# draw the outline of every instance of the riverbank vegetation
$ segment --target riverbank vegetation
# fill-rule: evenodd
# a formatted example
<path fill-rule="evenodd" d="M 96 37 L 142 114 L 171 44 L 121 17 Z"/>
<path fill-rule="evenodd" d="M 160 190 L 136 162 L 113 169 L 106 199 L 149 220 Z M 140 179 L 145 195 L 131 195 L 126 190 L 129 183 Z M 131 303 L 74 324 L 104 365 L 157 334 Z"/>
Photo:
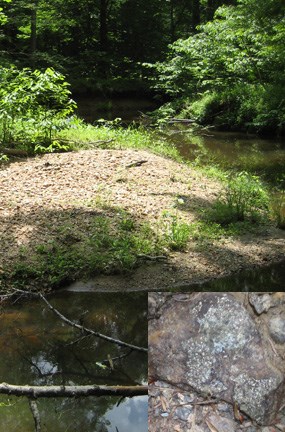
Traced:
<path fill-rule="evenodd" d="M 213 20 L 199 26 L 198 32 L 186 39 L 179 39 L 171 45 L 167 60 L 150 67 L 154 67 L 158 75 L 154 80 L 154 87 L 170 96 L 171 101 L 158 110 L 161 117 L 174 116 L 179 112 L 182 117 L 191 118 L 201 124 L 211 124 L 223 130 L 241 130 L 260 133 L 281 134 L 285 131 L 284 75 L 281 71 L 285 68 L 284 57 L 285 28 L 284 17 L 284 4 L 281 0 L 271 1 L 239 0 L 236 5 L 224 6 L 217 9 Z"/>
<path fill-rule="evenodd" d="M 86 219 L 79 212 L 75 219 L 70 211 L 54 217 L 54 228 L 45 219 L 43 229 L 49 232 L 42 243 L 38 238 L 27 247 L 23 244 L 12 261 L 12 267 L 2 267 L 1 282 L 3 287 L 23 287 L 28 286 L 58 287 L 77 279 L 92 277 L 99 274 L 122 274 L 132 271 L 143 263 L 166 261 L 171 252 L 182 252 L 192 248 L 202 250 L 215 243 L 228 238 L 237 238 L 250 232 L 258 236 L 270 225 L 284 227 L 284 210 L 282 193 L 271 199 L 269 189 L 257 176 L 244 172 L 237 173 L 224 171 L 217 166 L 201 166 L 197 160 L 187 164 L 180 155 L 178 149 L 155 131 L 133 125 L 127 128 L 120 126 L 120 118 L 113 121 L 98 120 L 96 125 L 86 124 L 74 115 L 75 104 L 63 76 L 49 68 L 45 72 L 2 68 L 2 77 L 6 87 L 2 86 L 0 119 L 3 161 L 9 156 L 35 156 L 47 153 L 91 151 L 124 151 L 131 149 L 137 152 L 147 150 L 155 154 L 177 161 L 181 167 L 188 165 L 198 178 L 205 175 L 220 182 L 219 191 L 209 205 L 200 204 L 194 220 L 190 221 L 182 215 L 187 208 L 188 196 L 177 191 L 174 200 L 159 212 L 154 221 L 142 219 L 141 214 L 132 214 L 123 201 L 122 206 L 114 204 L 114 199 L 109 199 L 104 182 L 96 186 L 96 196 L 73 204 L 88 209 Z M 115 181 L 130 187 L 125 171 L 149 162 L 147 158 L 128 163 L 117 172 Z M 45 163 L 43 168 L 51 166 L 51 173 L 36 183 L 40 189 L 53 172 L 54 161 Z M 176 175 L 172 174 L 169 181 L 177 182 Z M 170 188 L 166 185 L 165 194 L 170 193 Z M 23 224 L 32 222 L 24 217 Z M 161 162 L 153 168 L 159 171 Z M 156 184 L 164 181 L 158 176 Z M 14 207 L 13 200 L 7 206 Z M 192 190 L 190 179 L 188 189 Z M 201 193 L 201 202 L 205 193 Z"/>
<path fill-rule="evenodd" d="M 185 162 L 175 162 L 170 159 L 171 147 L 167 152 L 160 142 L 150 154 L 152 138 L 145 132 L 116 129 L 105 126 L 95 127 L 80 125 L 77 136 L 76 128 L 62 131 L 64 142 L 72 146 L 79 142 L 77 151 L 35 157 L 23 162 L 11 163 L 3 172 L 10 172 L 9 179 L 3 175 L 2 201 L 5 209 L 1 238 L 3 254 L 0 278 L 2 289 L 31 287 L 56 288 L 77 280 L 89 278 L 100 275 L 129 274 L 141 266 L 163 263 L 167 269 L 172 256 L 186 256 L 205 255 L 217 249 L 223 250 L 225 244 L 233 244 L 250 236 L 258 242 L 275 230 L 274 226 L 283 227 L 284 221 L 283 207 L 276 197 L 272 201 L 269 189 L 258 177 L 245 173 L 227 173 L 216 168 L 212 170 L 212 177 L 205 177 L 205 167 L 201 169 Z M 164 157 L 153 155 L 161 149 Z M 224 264 L 217 251 L 216 258 Z M 10 195 L 13 190 L 17 191 L 17 195 Z M 268 259 L 268 249 L 263 249 Z M 94 145 L 102 148 L 91 150 Z M 16 184 L 19 177 L 22 185 Z M 241 243 L 240 252 L 244 249 Z"/>
<path fill-rule="evenodd" d="M 285 43 L 284 4 L 283 0 L 194 0 L 190 2 L 185 0 L 157 0 L 147 3 L 142 0 L 103 0 L 93 1 L 85 0 L 78 5 L 72 1 L 53 0 L 47 3 L 42 0 L 34 0 L 27 4 L 21 0 L 4 0 L 1 11 L 0 68 L 37 69 L 41 71 L 53 69 L 66 76 L 75 97 L 84 94 L 100 94 L 104 96 L 117 93 L 148 94 L 159 99 L 162 107 L 159 111 L 160 118 L 164 119 L 175 114 L 190 118 L 201 124 L 210 124 L 222 130 L 242 130 L 274 135 L 284 133 L 285 112 L 284 91 Z"/>
<path fill-rule="evenodd" d="M 40 0 L 25 6 L 21 0 L 5 0 L 1 10 L 1 44 L 5 43 L 0 56 L 0 160 L 5 164 L 14 158 L 86 150 L 91 159 L 100 150 L 117 152 L 133 150 L 139 154 L 146 151 L 177 161 L 182 171 L 187 168 L 191 180 L 182 179 L 181 188 L 171 192 L 172 184 L 179 183 L 179 174 L 162 170 L 163 158 L 159 159 L 152 168 L 163 176 L 148 172 L 149 177 L 153 176 L 157 184 L 166 188 L 160 196 L 170 195 L 172 201 L 160 207 L 154 221 L 145 217 L 141 208 L 135 215 L 125 203 L 114 204 L 118 191 L 109 203 L 103 178 L 95 187 L 96 197 L 80 200 L 78 204 L 88 210 L 88 223 L 77 214 L 75 223 L 69 208 L 64 217 L 55 218 L 53 227 L 45 225 L 48 234 L 42 243 L 37 237 L 27 249 L 24 241 L 9 264 L 0 267 L 0 276 L 3 286 L 33 284 L 55 287 L 79 278 L 102 273 L 125 273 L 148 261 L 164 261 L 173 252 L 195 249 L 204 250 L 206 246 L 227 238 L 236 239 L 248 232 L 258 235 L 271 227 L 285 228 L 284 193 L 281 187 L 276 194 L 255 173 L 228 171 L 214 164 L 206 164 L 198 159 L 191 163 L 184 162 L 178 149 L 153 127 L 148 129 L 139 125 L 120 126 L 120 118 L 110 122 L 99 118 L 92 126 L 77 117 L 74 96 L 87 91 L 109 93 L 146 90 L 159 98 L 162 105 L 154 114 L 156 124 L 162 127 L 170 119 L 178 120 L 185 117 L 196 125 L 211 125 L 221 129 L 252 131 L 262 133 L 283 134 L 285 121 L 284 86 L 284 6 L 281 0 L 267 0 L 261 4 L 254 0 L 229 1 L 226 6 L 221 1 L 166 2 L 157 0 L 146 8 L 141 0 L 85 2 L 81 5 L 58 0 L 47 3 Z M 145 159 L 132 160 L 115 172 L 107 166 L 115 177 L 114 182 L 125 186 L 127 193 L 131 195 L 133 183 L 129 184 L 126 171 L 149 162 Z M 189 204 L 192 186 L 198 177 L 200 183 L 219 182 L 215 193 L 209 202 L 198 183 L 199 196 L 192 197 L 194 204 Z M 45 187 L 51 174 L 58 183 L 56 156 L 40 169 L 52 168 L 47 177 L 38 179 L 37 188 Z M 8 195 L 7 207 L 12 214 L 19 204 Z M 21 208 L 23 227 L 31 225 Z M 143 185 L 135 184 L 137 194 Z M 191 206 L 190 217 L 184 217 Z M 95 29 L 95 23 L 99 23 L 99 31 Z M 33 189 L 27 180 L 27 187 Z"/>

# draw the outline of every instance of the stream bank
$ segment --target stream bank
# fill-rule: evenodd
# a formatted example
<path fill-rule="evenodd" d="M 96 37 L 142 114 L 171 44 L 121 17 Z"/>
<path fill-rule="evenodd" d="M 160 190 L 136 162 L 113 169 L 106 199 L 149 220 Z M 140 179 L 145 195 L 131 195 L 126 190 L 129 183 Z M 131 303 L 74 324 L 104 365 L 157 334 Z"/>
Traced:
<path fill-rule="evenodd" d="M 2 252 L 0 266 L 2 284 L 7 288 L 23 283 L 26 287 L 50 289 L 52 280 L 48 277 L 57 277 L 58 284 L 64 285 L 87 277 L 84 267 L 79 267 L 79 255 L 85 263 L 93 248 L 84 249 L 87 241 L 98 233 L 98 220 L 102 229 L 107 220 L 111 225 L 115 219 L 123 227 L 122 239 L 136 227 L 144 227 L 144 222 L 148 223 L 147 239 L 154 239 L 157 232 L 163 227 L 173 232 L 177 220 L 192 224 L 198 221 L 202 210 L 207 211 L 222 191 L 220 182 L 206 177 L 202 172 L 189 166 L 140 150 L 105 150 L 101 149 L 57 154 L 48 154 L 8 165 L 0 170 L 1 196 L 0 216 L 1 220 L 0 233 Z M 116 271 L 119 290 L 160 290 L 179 289 L 184 284 L 192 285 L 237 273 L 244 269 L 262 267 L 281 261 L 285 255 L 285 232 L 269 224 L 253 232 L 245 232 L 240 235 L 198 241 L 193 238 L 182 251 L 172 250 L 165 251 L 165 257 L 150 259 L 142 252 L 137 269 L 130 269 L 126 276 L 120 274 L 120 268 Z M 75 255 L 70 256 L 71 251 L 80 251 Z M 61 255 L 62 250 L 67 251 L 68 255 Z M 145 162 L 137 165 L 137 161 Z M 96 254 L 96 259 L 102 255 Z M 106 268 L 105 273 L 111 272 Z"/>

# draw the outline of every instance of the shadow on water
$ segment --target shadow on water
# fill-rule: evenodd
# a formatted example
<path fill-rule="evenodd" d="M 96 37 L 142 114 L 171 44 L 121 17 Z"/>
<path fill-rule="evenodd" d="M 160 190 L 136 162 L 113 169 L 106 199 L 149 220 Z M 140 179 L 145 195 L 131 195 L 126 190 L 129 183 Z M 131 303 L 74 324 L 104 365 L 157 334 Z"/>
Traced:
<path fill-rule="evenodd" d="M 140 97 L 135 98 L 127 97 L 107 98 L 99 97 L 80 97 L 76 99 L 78 107 L 77 114 L 86 121 L 90 123 L 93 123 L 99 119 L 113 120 L 116 118 L 121 118 L 126 124 L 132 121 L 139 120 L 141 113 L 150 111 L 156 108 L 157 104 L 152 99 Z"/>
<path fill-rule="evenodd" d="M 285 260 L 283 262 L 271 265 L 267 267 L 247 270 L 222 278 L 199 284 L 185 284 L 175 287 L 175 290 L 186 291 L 191 290 L 208 292 L 213 291 L 228 292 L 230 291 L 237 292 L 276 291 L 284 291 L 285 283 Z"/>
<path fill-rule="evenodd" d="M 35 300 L 27 302 L 2 306 L 0 324 L 0 382 L 7 382 L 12 384 L 59 385 L 81 384 L 134 385 L 146 382 L 147 372 L 147 354 L 126 349 L 97 338 L 85 336 L 63 322 L 40 301 Z M 62 432 L 68 431 L 101 432 L 121 431 L 126 432 L 147 432 L 147 396 L 124 399 L 117 407 L 118 399 L 113 397 L 62 398 L 39 398 L 38 405 L 44 430 Z M 147 347 L 147 297 L 145 293 L 128 294 L 116 293 L 79 293 L 59 292 L 50 300 L 53 305 L 70 319 L 78 321 L 94 330 L 136 345 Z M 33 430 L 33 418 L 26 398 L 0 396 L 1 411 L 0 430 L 12 432 L 27 432 Z M 108 366 L 108 357 L 114 359 L 114 371 Z M 114 358 L 124 355 L 119 361 Z"/>

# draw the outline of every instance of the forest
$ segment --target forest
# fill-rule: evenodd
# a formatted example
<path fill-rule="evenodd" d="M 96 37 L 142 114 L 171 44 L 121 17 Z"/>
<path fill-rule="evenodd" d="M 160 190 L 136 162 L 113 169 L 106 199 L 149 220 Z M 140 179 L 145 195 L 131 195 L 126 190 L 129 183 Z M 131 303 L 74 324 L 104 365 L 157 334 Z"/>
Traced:
<path fill-rule="evenodd" d="M 180 115 L 194 120 L 199 124 L 213 124 L 221 130 L 242 130 L 263 134 L 278 135 L 284 133 L 284 91 L 285 47 L 284 2 L 280 0 L 190 0 L 156 0 L 149 2 L 141 0 L 85 0 L 81 2 L 56 0 L 45 1 L 2 0 L 0 44 L 1 82 L 0 92 L 1 102 L 0 111 L 2 138 L 8 123 L 18 115 L 24 117 L 30 109 L 29 117 L 38 107 L 46 112 L 58 108 L 62 119 L 70 115 L 72 106 L 68 102 L 66 82 L 71 83 L 72 98 L 84 94 L 114 95 L 118 94 L 149 95 L 156 98 L 161 108 L 157 114 L 160 119 Z M 16 103 L 18 107 L 15 113 L 10 105 Z M 49 71 L 40 79 L 38 74 Z"/>

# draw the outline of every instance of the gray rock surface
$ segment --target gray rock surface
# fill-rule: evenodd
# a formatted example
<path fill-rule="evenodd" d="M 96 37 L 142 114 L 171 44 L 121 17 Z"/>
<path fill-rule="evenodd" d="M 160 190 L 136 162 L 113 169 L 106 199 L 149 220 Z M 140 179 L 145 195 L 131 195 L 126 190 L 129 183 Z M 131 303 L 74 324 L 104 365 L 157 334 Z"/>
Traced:
<path fill-rule="evenodd" d="M 278 410 L 284 401 L 284 377 L 282 373 L 271 365 L 267 351 L 270 347 L 264 346 L 260 333 L 254 321 L 240 302 L 228 293 L 200 293 L 182 301 L 173 299 L 164 309 L 160 317 L 151 323 L 149 334 L 149 360 L 150 374 L 185 389 L 195 389 L 198 393 L 207 394 L 232 403 L 238 403 L 239 409 L 260 424 L 269 425 L 275 418 Z"/>
<path fill-rule="evenodd" d="M 266 312 L 269 310 L 272 305 L 272 303 L 271 296 L 268 294 L 259 295 L 255 293 L 251 293 L 250 295 L 249 293 L 249 300 L 251 304 L 254 308 L 256 312 L 256 313 L 260 315 L 261 313 Z"/>
<path fill-rule="evenodd" d="M 283 316 L 278 316 L 272 317 L 269 321 L 269 329 L 270 335 L 274 341 L 278 343 L 283 344 L 285 343 L 285 314 L 281 315 Z"/>

